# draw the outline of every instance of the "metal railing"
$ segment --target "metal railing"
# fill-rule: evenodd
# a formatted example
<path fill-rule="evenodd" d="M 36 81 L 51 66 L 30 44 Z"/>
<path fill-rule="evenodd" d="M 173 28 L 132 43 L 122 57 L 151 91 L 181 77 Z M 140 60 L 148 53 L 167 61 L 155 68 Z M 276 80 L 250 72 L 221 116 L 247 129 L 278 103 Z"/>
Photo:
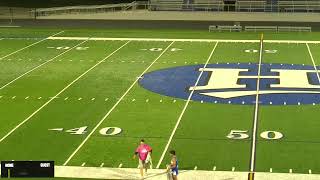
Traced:
<path fill-rule="evenodd" d="M 45 16 L 61 14 L 75 14 L 98 13 L 102 13 L 120 11 L 148 10 L 151 11 L 204 11 L 209 12 L 213 11 L 234 12 L 276 12 L 280 13 L 291 12 L 309 12 L 320 13 L 320 1 L 281 1 L 277 4 L 268 4 L 264 1 L 260 1 L 240 1 L 235 4 L 225 4 L 221 1 L 217 1 L 216 3 L 204 4 L 195 4 L 173 3 L 151 3 L 151 1 L 135 1 L 131 3 L 123 3 L 107 5 L 89 6 L 72 6 L 68 7 L 48 8 L 38 9 L 31 12 L 37 16 Z"/>
<path fill-rule="evenodd" d="M 113 4 L 101 5 L 81 6 L 70 6 L 64 7 L 44 8 L 40 8 L 32 11 L 35 15 L 36 16 L 45 16 L 61 14 L 72 14 L 97 13 L 101 13 L 118 11 L 122 11 L 135 10 L 137 6 L 137 2 L 134 2 L 130 3 L 125 3 Z"/>
<path fill-rule="evenodd" d="M 264 1 L 240 1 L 235 4 L 225 4 L 221 1 L 217 1 L 216 3 L 204 4 L 200 4 L 166 3 L 151 3 L 147 1 L 137 1 L 130 3 L 124 3 L 103 5 L 89 6 L 71 6 L 65 7 L 43 8 L 33 9 L 35 8 L 24 8 L 4 7 L 0 7 L 0 19 L 33 19 L 39 16 L 45 16 L 65 14 L 81 14 L 104 13 L 119 11 L 133 11 L 137 10 L 160 11 L 187 11 L 224 12 L 275 12 L 279 13 L 294 12 L 307 12 L 320 13 L 320 1 L 279 1 L 278 4 L 268 4 Z"/>
<path fill-rule="evenodd" d="M 282 12 L 312 12 L 319 13 L 320 11 L 320 0 L 318 4 L 268 4 L 248 3 L 226 4 L 221 3 L 209 4 L 165 4 L 161 3 L 153 4 L 149 4 L 149 8 L 148 9 L 152 11 L 164 11 L 168 10 L 168 11 L 172 10 L 179 11 L 214 11 L 237 12 Z"/>

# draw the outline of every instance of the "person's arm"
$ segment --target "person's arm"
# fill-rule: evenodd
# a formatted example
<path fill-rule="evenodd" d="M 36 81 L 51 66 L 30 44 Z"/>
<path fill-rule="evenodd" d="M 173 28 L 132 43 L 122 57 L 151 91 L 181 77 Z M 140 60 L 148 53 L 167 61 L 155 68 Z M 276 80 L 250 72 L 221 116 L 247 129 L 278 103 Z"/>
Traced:
<path fill-rule="evenodd" d="M 147 147 L 148 151 L 148 153 L 152 154 L 152 150 L 151 146 L 148 145 Z"/>
<path fill-rule="evenodd" d="M 138 156 L 138 151 L 137 149 L 134 153 L 133 159 L 137 158 L 135 157 Z"/>
<path fill-rule="evenodd" d="M 168 165 L 167 163 L 166 168 L 166 172 L 169 172 L 171 168 L 169 163 Z"/>

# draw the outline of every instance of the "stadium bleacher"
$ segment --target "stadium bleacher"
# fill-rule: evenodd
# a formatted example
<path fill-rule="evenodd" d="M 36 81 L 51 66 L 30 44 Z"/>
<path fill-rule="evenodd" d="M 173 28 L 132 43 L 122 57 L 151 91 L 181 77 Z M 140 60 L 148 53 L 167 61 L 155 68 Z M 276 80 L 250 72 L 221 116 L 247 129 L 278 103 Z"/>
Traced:
<path fill-rule="evenodd" d="M 282 12 L 320 12 L 320 1 L 314 0 L 303 0 L 305 1 L 298 0 L 300 1 L 292 0 L 280 0 L 278 1 L 279 9 Z"/>
<path fill-rule="evenodd" d="M 204 11 L 229 11 L 252 12 L 320 12 L 320 1 L 316 0 L 236 0 L 234 4 L 228 4 L 227 1 L 229 0 L 150 0 L 149 2 L 151 7 L 150 10 L 181 10 Z"/>
<path fill-rule="evenodd" d="M 151 10 L 168 11 L 182 10 L 184 6 L 184 0 L 150 0 L 150 8 Z"/>
<path fill-rule="evenodd" d="M 194 0 L 193 3 L 194 6 L 193 10 L 197 10 L 214 11 L 222 11 L 224 8 L 224 4 L 223 0 Z"/>
<path fill-rule="evenodd" d="M 257 0 L 253 1 L 245 0 L 238 0 L 236 4 L 237 10 L 238 11 L 246 11 L 250 12 L 254 11 L 256 12 L 258 11 L 263 12 L 265 9 L 266 5 L 266 1 L 264 0 Z"/>

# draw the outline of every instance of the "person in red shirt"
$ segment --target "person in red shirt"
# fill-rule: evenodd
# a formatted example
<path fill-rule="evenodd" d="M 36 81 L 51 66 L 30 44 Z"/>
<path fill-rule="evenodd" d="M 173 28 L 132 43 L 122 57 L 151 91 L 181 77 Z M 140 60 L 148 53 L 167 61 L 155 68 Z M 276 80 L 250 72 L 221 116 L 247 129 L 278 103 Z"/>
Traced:
<path fill-rule="evenodd" d="M 145 174 L 147 173 L 147 169 L 152 166 L 152 162 L 151 158 L 152 148 L 148 145 L 144 143 L 146 142 L 142 139 L 140 142 L 140 144 L 137 148 L 134 154 L 134 156 L 133 158 L 135 159 L 137 155 L 139 158 L 139 166 L 141 178 L 144 178 L 144 168 L 145 170 Z"/>

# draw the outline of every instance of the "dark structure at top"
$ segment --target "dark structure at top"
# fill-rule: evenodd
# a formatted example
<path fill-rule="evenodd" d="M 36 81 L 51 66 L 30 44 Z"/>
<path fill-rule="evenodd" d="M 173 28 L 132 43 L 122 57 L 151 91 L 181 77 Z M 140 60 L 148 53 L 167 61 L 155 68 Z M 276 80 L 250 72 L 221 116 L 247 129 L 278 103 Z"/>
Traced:
<path fill-rule="evenodd" d="M 133 2 L 133 0 L 1 0 L 0 2 L 0 6 L 13 7 L 27 7 L 31 8 L 50 7 L 56 7 L 67 6 L 86 5 L 94 5 L 107 4 L 124 3 L 129 2 Z"/>

